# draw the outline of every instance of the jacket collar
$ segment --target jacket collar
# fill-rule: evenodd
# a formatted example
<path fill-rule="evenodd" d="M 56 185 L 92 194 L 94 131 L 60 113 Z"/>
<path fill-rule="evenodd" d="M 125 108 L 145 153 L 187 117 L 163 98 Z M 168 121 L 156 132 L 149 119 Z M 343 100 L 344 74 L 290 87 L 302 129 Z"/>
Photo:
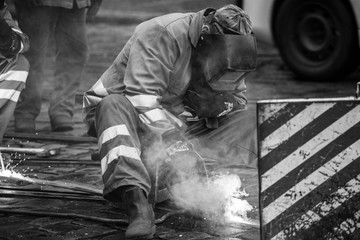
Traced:
<path fill-rule="evenodd" d="M 192 19 L 189 28 L 189 34 L 190 40 L 194 48 L 197 44 L 201 34 L 203 21 L 203 16 L 208 14 L 209 12 L 216 11 L 215 9 L 211 8 L 206 8 L 192 15 Z"/>

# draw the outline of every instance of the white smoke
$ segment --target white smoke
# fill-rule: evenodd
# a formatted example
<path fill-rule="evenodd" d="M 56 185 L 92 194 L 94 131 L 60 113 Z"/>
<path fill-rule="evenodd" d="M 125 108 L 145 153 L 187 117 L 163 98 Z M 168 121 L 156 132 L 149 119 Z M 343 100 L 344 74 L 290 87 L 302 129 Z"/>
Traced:
<path fill-rule="evenodd" d="M 145 154 L 148 161 L 148 169 L 155 176 L 159 177 L 159 187 L 163 186 L 163 182 L 171 183 L 171 187 L 170 191 L 171 199 L 178 207 L 195 215 L 218 221 L 225 222 L 243 222 L 247 220 L 247 213 L 254 208 L 243 198 L 249 195 L 242 188 L 242 184 L 238 175 L 234 174 L 229 174 L 225 172 L 209 172 L 205 166 L 205 162 L 200 163 L 192 157 L 187 156 L 176 161 L 171 160 L 167 155 L 166 150 L 163 145 L 155 141 Z M 170 168 L 165 173 L 165 177 L 170 175 L 170 179 L 163 181 L 162 170 L 163 163 Z M 154 166 L 160 166 L 159 170 Z"/>
<path fill-rule="evenodd" d="M 224 222 L 225 221 L 238 221 L 247 219 L 247 212 L 252 210 L 254 208 L 245 200 L 239 198 L 247 196 L 246 192 L 241 189 L 241 180 L 237 175 L 233 174 L 231 175 L 221 175 L 213 176 L 208 179 L 205 179 L 199 176 L 195 176 L 174 185 L 171 191 L 173 201 L 180 207 L 192 213 L 197 214 L 210 219 Z"/>

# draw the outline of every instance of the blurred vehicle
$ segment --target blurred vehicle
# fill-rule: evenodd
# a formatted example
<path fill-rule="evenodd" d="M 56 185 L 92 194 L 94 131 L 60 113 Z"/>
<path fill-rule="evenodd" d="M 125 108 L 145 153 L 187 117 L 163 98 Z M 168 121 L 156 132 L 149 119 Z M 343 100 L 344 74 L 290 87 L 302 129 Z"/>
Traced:
<path fill-rule="evenodd" d="M 238 5 L 244 9 L 250 16 L 254 27 L 254 31 L 258 39 L 266 43 L 276 45 L 284 61 L 295 74 L 302 78 L 312 80 L 336 80 L 354 71 L 359 64 L 360 54 L 360 0 L 239 0 Z"/>

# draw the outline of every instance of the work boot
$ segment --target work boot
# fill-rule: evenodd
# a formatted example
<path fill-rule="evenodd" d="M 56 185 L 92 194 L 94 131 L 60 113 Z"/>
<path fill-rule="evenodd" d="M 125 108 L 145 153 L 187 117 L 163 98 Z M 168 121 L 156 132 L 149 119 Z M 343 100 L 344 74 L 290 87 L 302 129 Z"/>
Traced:
<path fill-rule="evenodd" d="M 125 233 L 125 239 L 152 239 L 155 232 L 155 224 L 154 213 L 151 206 L 148 201 L 142 189 L 138 187 L 134 187 L 124 191 L 123 198 L 125 205 L 129 222 L 129 224 Z"/>
<path fill-rule="evenodd" d="M 35 120 L 31 118 L 15 118 L 15 124 L 14 129 L 15 127 L 15 132 L 26 133 L 35 133 Z"/>
<path fill-rule="evenodd" d="M 74 123 L 71 117 L 61 116 L 54 117 L 50 116 L 50 120 L 52 131 L 57 132 L 63 132 L 70 131 L 74 130 Z"/>

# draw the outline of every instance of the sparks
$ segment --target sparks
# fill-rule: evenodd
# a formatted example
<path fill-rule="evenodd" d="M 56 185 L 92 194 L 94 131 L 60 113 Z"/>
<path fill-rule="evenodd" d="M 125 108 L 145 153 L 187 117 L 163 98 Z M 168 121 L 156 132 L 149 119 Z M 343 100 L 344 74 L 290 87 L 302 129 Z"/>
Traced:
<path fill-rule="evenodd" d="M 4 177 L 20 179 L 25 179 L 25 177 L 21 174 L 17 172 L 16 172 L 12 169 L 5 167 L 4 160 L 0 152 L 0 162 L 1 164 L 0 177 Z"/>
<path fill-rule="evenodd" d="M 223 193 L 225 198 L 224 211 L 224 217 L 226 222 L 248 223 L 249 219 L 247 215 L 248 212 L 253 210 L 255 208 L 247 202 L 249 201 L 242 199 L 250 195 L 243 189 L 241 191 L 242 184 L 240 178 L 236 175 L 221 175 L 213 182 L 216 184 L 223 187 L 224 192 Z"/>

